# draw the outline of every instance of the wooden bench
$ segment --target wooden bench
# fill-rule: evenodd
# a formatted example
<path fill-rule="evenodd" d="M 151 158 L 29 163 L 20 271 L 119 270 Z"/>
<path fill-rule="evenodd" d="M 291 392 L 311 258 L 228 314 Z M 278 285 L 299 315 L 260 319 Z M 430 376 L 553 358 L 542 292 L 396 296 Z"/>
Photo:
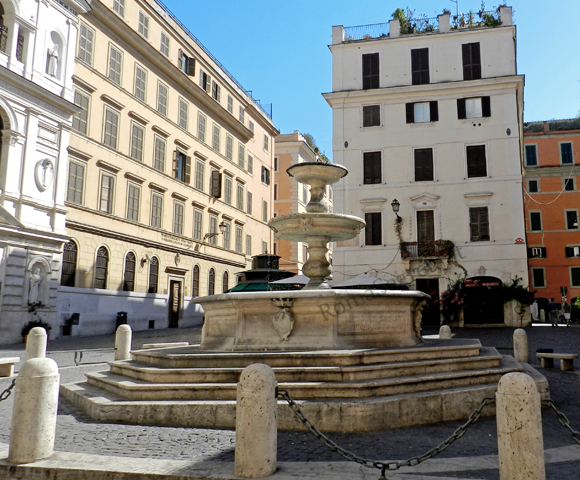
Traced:
<path fill-rule="evenodd" d="M 554 368 L 554 358 L 560 359 L 560 370 L 565 371 L 574 370 L 573 360 L 578 358 L 578 354 L 554 353 L 536 353 L 537 357 L 540 358 L 542 368 Z"/>
<path fill-rule="evenodd" d="M 6 358 L 0 358 L 0 377 L 9 377 L 13 376 L 14 372 L 14 364 L 20 361 L 20 357 L 8 357 Z"/>

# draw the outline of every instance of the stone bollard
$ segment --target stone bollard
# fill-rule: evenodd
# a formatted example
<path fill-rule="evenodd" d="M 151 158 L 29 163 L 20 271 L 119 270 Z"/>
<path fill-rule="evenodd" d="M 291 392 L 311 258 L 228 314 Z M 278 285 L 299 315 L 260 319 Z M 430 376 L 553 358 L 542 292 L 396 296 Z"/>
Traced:
<path fill-rule="evenodd" d="M 447 325 L 443 325 L 440 327 L 439 334 L 439 338 L 442 339 L 452 339 L 452 333 L 450 327 Z"/>
<path fill-rule="evenodd" d="M 498 447 L 500 480 L 546 480 L 545 471 L 541 415 L 541 399 L 535 383 L 530 376 L 523 373 L 513 372 L 505 375 L 500 379 L 496 395 Z"/>
<path fill-rule="evenodd" d="M 514 357 L 517 362 L 524 363 L 529 363 L 528 343 L 527 334 L 523 329 L 519 328 L 514 331 L 513 338 L 513 343 Z"/>
<path fill-rule="evenodd" d="M 54 447 L 59 391 L 59 378 L 58 367 L 55 361 L 49 358 L 32 358 L 24 363 L 16 380 L 8 461 L 17 464 L 21 464 L 33 462 L 50 457 L 54 451 Z"/>
<path fill-rule="evenodd" d="M 132 331 L 130 325 L 124 324 L 118 327 L 116 332 L 115 343 L 115 360 L 131 360 L 131 353 L 130 355 L 132 340 Z"/>
<path fill-rule="evenodd" d="M 540 312 L 539 317 L 540 315 L 540 321 L 541 323 L 545 323 L 546 321 L 546 317 L 545 310 L 541 309 Z"/>
<path fill-rule="evenodd" d="M 277 383 L 273 370 L 268 365 L 260 364 L 254 364 L 244 368 L 237 389 L 236 421 L 235 470 L 235 475 L 247 478 L 260 478 L 273 474 L 277 467 L 276 457 L 277 449 L 277 408 L 276 389 Z"/>
<path fill-rule="evenodd" d="M 25 361 L 34 358 L 42 358 L 46 357 L 47 339 L 48 338 L 46 330 L 42 327 L 35 327 L 30 330 L 26 342 L 26 350 Z"/>

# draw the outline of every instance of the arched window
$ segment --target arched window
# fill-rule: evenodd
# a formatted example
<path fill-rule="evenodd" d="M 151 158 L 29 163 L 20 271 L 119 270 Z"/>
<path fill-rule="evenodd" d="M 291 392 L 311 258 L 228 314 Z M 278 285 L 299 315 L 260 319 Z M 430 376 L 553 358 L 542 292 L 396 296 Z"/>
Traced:
<path fill-rule="evenodd" d="M 158 258 L 154 256 L 150 259 L 149 266 L 149 280 L 148 293 L 157 293 L 158 291 L 159 264 Z"/>
<path fill-rule="evenodd" d="M 199 296 L 199 284 L 200 270 L 198 265 L 195 265 L 192 276 L 192 297 L 196 297 Z"/>
<path fill-rule="evenodd" d="M 94 288 L 98 288 L 103 289 L 107 288 L 108 265 L 109 261 L 109 257 L 108 250 L 104 247 L 100 247 L 97 252 L 95 272 Z"/>
<path fill-rule="evenodd" d="M 209 272 L 208 279 L 208 295 L 214 295 L 215 291 L 215 271 L 212 267 Z"/>
<path fill-rule="evenodd" d="M 134 252 L 130 252 L 126 255 L 125 262 L 124 276 L 123 287 L 123 291 L 134 291 L 135 273 L 136 258 Z"/>
<path fill-rule="evenodd" d="M 74 241 L 71 240 L 69 243 L 64 244 L 62 263 L 61 285 L 64 286 L 75 287 L 75 281 L 77 258 L 77 246 Z"/>
<path fill-rule="evenodd" d="M 225 293 L 229 288 L 229 275 L 227 271 L 223 273 L 222 291 Z"/>
<path fill-rule="evenodd" d="M 7 53 L 8 28 L 5 24 L 5 17 L 4 19 L 5 12 L 2 4 L 0 2 L 0 51 Z"/>

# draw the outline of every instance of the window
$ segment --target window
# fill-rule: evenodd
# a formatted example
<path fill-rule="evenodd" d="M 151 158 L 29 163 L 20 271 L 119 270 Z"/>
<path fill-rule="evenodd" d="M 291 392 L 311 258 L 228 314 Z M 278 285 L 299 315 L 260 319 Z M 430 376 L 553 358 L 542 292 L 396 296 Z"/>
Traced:
<path fill-rule="evenodd" d="M 372 212 L 370 213 L 365 213 L 365 220 L 366 224 L 365 231 L 365 245 L 382 245 L 382 229 L 381 212 Z"/>
<path fill-rule="evenodd" d="M 64 244 L 63 254 L 62 261 L 62 269 L 60 285 L 64 286 L 73 287 L 75 286 L 76 269 L 78 248 L 75 242 L 71 240 L 70 242 Z"/>
<path fill-rule="evenodd" d="M 129 252 L 125 258 L 125 265 L 123 279 L 123 291 L 134 291 L 135 275 L 136 258 L 134 252 Z"/>
<path fill-rule="evenodd" d="M 198 190 L 203 191 L 204 179 L 204 170 L 205 166 L 204 162 L 200 160 L 196 160 L 195 182 L 195 188 Z"/>
<path fill-rule="evenodd" d="M 430 101 L 432 102 L 408 103 L 406 105 L 406 123 L 425 123 L 438 121 L 438 101 Z"/>
<path fill-rule="evenodd" d="M 157 110 L 161 115 L 165 116 L 167 115 L 168 93 L 168 87 L 159 81 L 158 85 L 157 100 Z"/>
<path fill-rule="evenodd" d="M 574 287 L 580 287 L 580 267 L 571 267 L 570 270 L 571 286 Z"/>
<path fill-rule="evenodd" d="M 124 17 L 125 0 L 113 0 L 113 9 L 119 16 Z"/>
<path fill-rule="evenodd" d="M 480 43 L 474 43 L 462 44 L 463 77 L 463 80 L 473 80 L 482 78 L 481 76 Z"/>
<path fill-rule="evenodd" d="M 252 194 L 251 192 L 247 192 L 247 196 L 246 211 L 248 215 L 252 215 Z"/>
<path fill-rule="evenodd" d="M 174 202 L 174 214 L 173 229 L 173 233 L 177 235 L 182 235 L 183 233 L 184 206 L 183 202 Z"/>
<path fill-rule="evenodd" d="M 67 201 L 75 204 L 82 205 L 85 167 L 83 164 L 71 161 L 69 163 L 69 170 L 67 190 Z"/>
<path fill-rule="evenodd" d="M 140 187 L 132 183 L 128 183 L 128 192 L 127 215 L 127 219 L 137 222 L 139 221 L 140 195 Z"/>
<path fill-rule="evenodd" d="M 422 149 L 415 149 L 414 152 L 415 182 L 423 181 L 433 181 L 434 178 L 433 173 L 433 152 L 432 148 L 424 148 Z"/>
<path fill-rule="evenodd" d="M 226 293 L 225 292 L 229 289 L 229 274 L 227 271 L 223 273 L 222 286 L 222 292 Z"/>
<path fill-rule="evenodd" d="M 567 191 L 574 191 L 575 189 L 575 178 L 564 178 L 563 180 L 564 186 L 564 190 Z"/>
<path fill-rule="evenodd" d="M 169 57 L 169 50 L 170 38 L 163 32 L 161 32 L 160 51 L 164 56 Z"/>
<path fill-rule="evenodd" d="M 249 174 L 253 174 L 253 158 L 252 156 L 248 154 L 247 163 L 247 170 Z"/>
<path fill-rule="evenodd" d="M 116 111 L 108 107 L 105 107 L 105 119 L 104 130 L 103 143 L 108 146 L 114 149 L 117 149 L 118 121 L 119 123 L 119 112 Z"/>
<path fill-rule="evenodd" d="M 491 117 L 490 102 L 490 96 L 481 97 L 462 99 L 457 99 L 458 119 L 467 119 L 487 117 Z"/>
<path fill-rule="evenodd" d="M 274 200 L 278 200 L 278 192 L 279 184 L 277 183 L 275 183 L 273 187 L 273 196 Z"/>
<path fill-rule="evenodd" d="M 485 145 L 478 145 L 474 146 L 466 146 L 467 166 L 467 174 L 468 178 L 483 177 L 487 176 L 486 164 L 486 160 Z"/>
<path fill-rule="evenodd" d="M 266 241 L 262 241 L 262 253 L 268 253 L 268 243 Z"/>
<path fill-rule="evenodd" d="M 233 114 L 233 100 L 232 96 L 228 95 L 227 100 L 227 109 L 230 114 Z"/>
<path fill-rule="evenodd" d="M 545 288 L 546 286 L 545 276 L 545 272 L 544 268 L 532 268 L 532 279 L 533 287 L 536 288 Z"/>
<path fill-rule="evenodd" d="M 525 156 L 526 166 L 531 167 L 533 167 L 538 166 L 537 153 L 537 146 L 535 145 L 525 145 Z"/>
<path fill-rule="evenodd" d="M 274 162 L 273 166 L 274 172 L 279 172 L 279 159 L 278 157 L 274 157 Z"/>
<path fill-rule="evenodd" d="M 94 288 L 104 289 L 107 288 L 108 265 L 109 261 L 109 255 L 108 250 L 104 247 L 100 247 L 97 251 L 95 266 L 95 271 Z"/>
<path fill-rule="evenodd" d="M 251 249 L 252 243 L 252 239 L 251 235 L 246 235 L 246 255 L 251 256 L 252 252 L 252 247 Z"/>
<path fill-rule="evenodd" d="M 423 48 L 421 49 L 412 49 L 411 52 L 412 81 L 412 85 L 428 84 L 430 83 L 429 72 L 429 48 Z"/>
<path fill-rule="evenodd" d="M 107 213 L 111 214 L 113 210 L 113 199 L 114 193 L 115 177 L 105 174 L 101 174 L 101 186 L 100 193 L 99 210 Z"/>
<path fill-rule="evenodd" d="M 242 248 L 243 230 L 242 226 L 238 225 L 236 225 L 235 244 L 235 248 L 236 252 L 241 253 L 242 253 Z"/>
<path fill-rule="evenodd" d="M 530 212 L 530 230 L 533 231 L 541 231 L 542 229 L 542 225 L 541 212 Z"/>
<path fill-rule="evenodd" d="M 527 249 L 528 258 L 546 258 L 546 248 L 544 247 L 532 247 Z"/>
<path fill-rule="evenodd" d="M 434 216 L 434 210 L 420 210 L 416 212 L 417 222 L 417 241 L 420 245 L 422 243 L 433 242 L 435 239 Z"/>
<path fill-rule="evenodd" d="M 566 142 L 568 143 L 560 143 L 560 156 L 561 164 L 565 165 L 566 164 L 573 164 L 574 162 L 572 150 L 572 143 Z"/>
<path fill-rule="evenodd" d="M 528 180 L 528 192 L 531 193 L 535 193 L 539 192 L 539 181 L 537 180 Z"/>
<path fill-rule="evenodd" d="M 244 145 L 240 143 L 238 147 L 238 166 L 242 169 L 244 169 L 245 163 L 245 150 Z"/>
<path fill-rule="evenodd" d="M 221 88 L 218 83 L 214 81 L 212 87 L 212 96 L 218 103 L 220 102 L 221 92 Z"/>
<path fill-rule="evenodd" d="M 90 97 L 79 90 L 75 88 L 74 95 L 74 104 L 81 108 L 81 110 L 73 116 L 72 128 L 80 133 L 87 134 L 88 132 L 88 117 Z"/>
<path fill-rule="evenodd" d="M 571 230 L 577 230 L 579 226 L 578 223 L 578 210 L 567 210 L 565 211 L 566 219 L 566 229 Z"/>
<path fill-rule="evenodd" d="M 136 123 L 132 123 L 131 146 L 131 152 L 130 157 L 136 160 L 142 161 L 143 157 L 144 128 L 140 125 Z"/>
<path fill-rule="evenodd" d="M 210 193 L 212 197 L 216 198 L 220 198 L 222 191 L 222 173 L 216 170 L 212 170 L 211 172 L 210 189 Z"/>
<path fill-rule="evenodd" d="M 262 216 L 263 222 L 267 222 L 269 217 L 268 210 L 268 202 L 264 200 L 263 201 Z"/>
<path fill-rule="evenodd" d="M 266 167 L 262 166 L 261 175 L 261 179 L 264 184 L 269 185 L 270 185 L 270 171 Z"/>
<path fill-rule="evenodd" d="M 186 75 L 191 76 L 195 76 L 195 58 L 187 56 L 180 48 L 178 54 L 178 68 L 183 71 Z"/>
<path fill-rule="evenodd" d="M 209 271 L 208 278 L 208 295 L 214 295 L 215 289 L 215 271 L 212 267 Z"/>
<path fill-rule="evenodd" d="M 77 58 L 82 61 L 92 66 L 93 61 L 94 41 L 95 31 L 82 22 L 80 22 L 79 33 L 79 38 L 77 52 Z"/>
<path fill-rule="evenodd" d="M 152 193 L 151 202 L 151 226 L 155 228 L 162 228 L 163 202 L 163 196 L 156 193 Z"/>
<path fill-rule="evenodd" d="M 203 214 L 200 210 L 196 209 L 194 211 L 194 223 L 193 236 L 194 240 L 201 241 L 202 239 L 203 218 Z"/>
<path fill-rule="evenodd" d="M 233 138 L 230 134 L 226 134 L 226 158 L 231 161 L 233 160 Z"/>
<path fill-rule="evenodd" d="M 147 293 L 157 293 L 158 291 L 159 264 L 159 261 L 157 257 L 153 256 L 149 262 L 149 275 L 148 288 Z"/>
<path fill-rule="evenodd" d="M 237 186 L 237 205 L 236 205 L 238 209 L 243 211 L 244 203 L 244 186 L 240 183 L 238 183 Z"/>
<path fill-rule="evenodd" d="M 179 118 L 178 120 L 179 126 L 183 129 L 187 130 L 188 126 L 188 104 L 184 99 L 180 98 L 179 101 Z"/>
<path fill-rule="evenodd" d="M 231 224 L 228 220 L 224 222 L 225 227 L 223 233 L 223 248 L 228 250 L 230 249 L 231 229 Z"/>
<path fill-rule="evenodd" d="M 565 247 L 565 254 L 566 258 L 576 258 L 580 257 L 580 246 L 572 246 L 570 247 Z"/>
<path fill-rule="evenodd" d="M 190 183 L 191 169 L 191 158 L 184 153 L 180 151 L 176 150 L 174 154 L 174 160 L 173 164 L 174 178 L 175 178 L 185 183 Z"/>
<path fill-rule="evenodd" d="M 362 54 L 362 87 L 364 90 L 369 89 L 379 88 L 380 79 L 379 76 L 379 53 L 374 53 L 372 54 Z"/>
<path fill-rule="evenodd" d="M 370 106 L 363 106 L 363 127 L 380 126 L 380 105 L 372 105 Z"/>
<path fill-rule="evenodd" d="M 244 123 L 245 117 L 245 111 L 244 107 L 240 105 L 239 108 L 239 121 L 242 123 Z"/>
<path fill-rule="evenodd" d="M 198 132 L 197 136 L 200 141 L 205 143 L 206 121 L 206 116 L 200 112 L 198 112 Z"/>
<path fill-rule="evenodd" d="M 25 41 L 25 37 L 23 33 L 24 30 L 23 27 L 18 27 L 17 41 L 16 52 L 16 58 L 19 62 L 23 62 L 24 53 Z"/>
<path fill-rule="evenodd" d="M 147 74 L 146 70 L 145 70 L 138 65 L 136 65 L 135 70 L 135 78 L 134 93 L 137 98 L 142 101 L 146 102 L 146 92 Z"/>
<path fill-rule="evenodd" d="M 377 152 L 365 152 L 363 155 L 363 170 L 364 184 L 379 184 L 382 182 L 382 178 L 381 151 Z"/>
<path fill-rule="evenodd" d="M 470 235 L 470 241 L 474 242 L 477 241 L 490 241 L 488 207 L 474 207 L 469 209 Z"/>
<path fill-rule="evenodd" d="M 269 137 L 266 135 L 264 135 L 264 144 L 263 149 L 266 151 L 270 150 L 269 149 Z"/>
<path fill-rule="evenodd" d="M 224 178 L 224 202 L 230 205 L 232 204 L 232 180 L 227 174 Z"/>
<path fill-rule="evenodd" d="M 248 127 L 251 132 L 254 133 L 255 126 L 253 121 L 252 123 L 251 119 L 249 122 L 249 127 Z"/>
<path fill-rule="evenodd" d="M 216 245 L 216 241 L 218 232 L 218 228 L 217 217 L 213 216 L 210 216 L 209 231 L 210 237 L 209 235 L 208 242 L 212 245 Z"/>
<path fill-rule="evenodd" d="M 148 38 L 149 21 L 149 17 L 144 14 L 144 13 L 140 11 L 139 13 L 138 32 L 138 33 L 142 35 L 143 37 Z"/>
<path fill-rule="evenodd" d="M 166 145 L 166 140 L 158 136 L 155 136 L 154 161 L 154 168 L 160 172 L 164 172 L 165 167 Z"/>
<path fill-rule="evenodd" d="M 220 149 L 220 145 L 221 131 L 220 127 L 216 124 L 213 124 L 212 148 L 219 153 Z"/>
<path fill-rule="evenodd" d="M 108 78 L 115 83 L 119 85 L 121 84 L 122 62 L 122 52 L 114 46 L 110 44 L 109 53 L 109 61 Z"/>
<path fill-rule="evenodd" d="M 192 276 L 192 297 L 196 297 L 199 296 L 199 285 L 200 269 L 198 265 L 195 265 Z"/>
<path fill-rule="evenodd" d="M 211 76 L 209 75 L 205 72 L 201 70 L 200 71 L 200 87 L 208 93 L 210 93 L 211 89 Z"/>

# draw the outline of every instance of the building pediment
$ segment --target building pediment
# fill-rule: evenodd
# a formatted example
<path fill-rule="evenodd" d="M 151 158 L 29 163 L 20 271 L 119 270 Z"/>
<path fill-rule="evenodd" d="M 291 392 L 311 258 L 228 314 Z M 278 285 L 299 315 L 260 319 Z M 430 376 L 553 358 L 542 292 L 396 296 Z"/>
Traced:
<path fill-rule="evenodd" d="M 411 202 L 420 207 L 431 206 L 435 204 L 440 198 L 440 196 L 428 192 L 424 192 L 424 193 L 410 197 Z"/>

